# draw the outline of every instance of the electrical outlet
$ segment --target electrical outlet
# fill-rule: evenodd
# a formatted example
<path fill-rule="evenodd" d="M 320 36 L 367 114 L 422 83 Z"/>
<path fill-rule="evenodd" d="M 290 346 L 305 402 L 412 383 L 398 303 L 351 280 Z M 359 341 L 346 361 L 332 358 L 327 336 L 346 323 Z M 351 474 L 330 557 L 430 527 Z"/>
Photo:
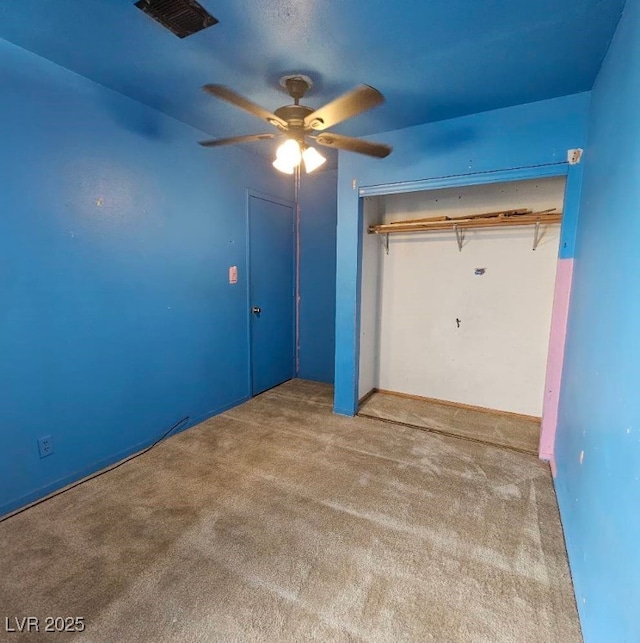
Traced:
<path fill-rule="evenodd" d="M 583 153 L 583 149 L 579 148 L 574 149 L 569 149 L 567 152 L 567 162 L 571 165 L 579 164 Z"/>
<path fill-rule="evenodd" d="M 37 440 L 39 453 L 41 458 L 51 455 L 54 451 L 52 436 L 48 435 L 42 437 Z"/>

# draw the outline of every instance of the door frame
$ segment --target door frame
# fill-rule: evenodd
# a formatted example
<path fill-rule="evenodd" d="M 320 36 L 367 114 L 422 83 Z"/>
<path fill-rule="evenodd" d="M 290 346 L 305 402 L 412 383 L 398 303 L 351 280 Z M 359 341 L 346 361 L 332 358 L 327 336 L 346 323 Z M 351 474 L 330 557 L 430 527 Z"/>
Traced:
<path fill-rule="evenodd" d="M 253 357 L 252 353 L 251 302 L 251 285 L 250 281 L 251 255 L 251 214 L 250 209 L 251 197 L 256 198 L 291 208 L 293 226 L 292 247 L 293 305 L 293 344 L 292 379 L 297 375 L 295 355 L 296 351 L 297 321 L 295 301 L 299 294 L 299 285 L 296 273 L 297 247 L 296 240 L 299 234 L 295 202 L 250 188 L 246 189 L 245 215 L 245 231 L 246 235 L 245 256 L 246 289 L 245 296 L 247 353 L 248 363 L 247 375 L 248 397 L 253 399 Z"/>
<path fill-rule="evenodd" d="M 450 188 L 553 177 L 565 177 L 566 181 L 554 291 L 550 341 L 547 349 L 545 383 L 541 428 L 538 456 L 541 460 L 549 461 L 553 472 L 555 468 L 554 449 L 562 376 L 566 335 L 572 284 L 572 274 L 583 173 L 583 163 L 572 164 L 564 161 L 541 165 L 432 178 L 396 183 L 361 186 L 358 190 L 358 230 L 355 327 L 353 362 L 347 366 L 354 368 L 350 373 L 349 405 L 345 409 L 334 407 L 334 412 L 351 416 L 356 415 L 359 405 L 360 340 L 363 225 L 363 201 L 365 197 Z"/>

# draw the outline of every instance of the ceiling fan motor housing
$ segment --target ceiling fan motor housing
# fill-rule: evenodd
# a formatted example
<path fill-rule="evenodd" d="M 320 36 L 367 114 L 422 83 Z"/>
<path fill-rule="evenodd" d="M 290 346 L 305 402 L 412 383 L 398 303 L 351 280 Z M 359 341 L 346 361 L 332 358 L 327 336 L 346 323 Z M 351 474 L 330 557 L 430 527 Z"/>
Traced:
<path fill-rule="evenodd" d="M 299 104 L 299 102 L 313 85 L 311 79 L 303 75 L 298 74 L 281 77 L 280 83 L 294 100 L 294 104 L 281 107 L 274 112 L 277 116 L 287 122 L 289 132 L 293 138 L 301 144 L 304 142 L 305 127 L 304 122 L 307 116 L 316 110 Z"/>
<path fill-rule="evenodd" d="M 288 130 L 292 137 L 301 142 L 304 135 L 305 128 L 304 123 L 305 118 L 315 110 L 303 105 L 295 104 L 281 107 L 274 111 L 275 115 L 287 122 L 288 126 Z"/>

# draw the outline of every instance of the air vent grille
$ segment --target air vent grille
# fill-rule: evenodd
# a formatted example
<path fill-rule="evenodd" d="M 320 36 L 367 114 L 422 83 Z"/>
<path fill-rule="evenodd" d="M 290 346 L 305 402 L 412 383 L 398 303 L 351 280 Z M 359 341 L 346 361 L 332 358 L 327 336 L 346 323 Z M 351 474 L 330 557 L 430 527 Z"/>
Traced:
<path fill-rule="evenodd" d="M 139 0 L 134 4 L 181 39 L 218 23 L 217 19 L 210 14 L 195 0 Z"/>

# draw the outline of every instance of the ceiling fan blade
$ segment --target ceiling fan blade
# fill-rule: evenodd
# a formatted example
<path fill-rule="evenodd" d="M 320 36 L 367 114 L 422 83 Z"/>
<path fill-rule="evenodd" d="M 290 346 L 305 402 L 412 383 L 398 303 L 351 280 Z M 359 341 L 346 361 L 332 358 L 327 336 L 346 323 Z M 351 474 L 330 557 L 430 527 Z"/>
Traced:
<path fill-rule="evenodd" d="M 303 122 L 306 129 L 323 130 L 370 109 L 384 102 L 384 96 L 376 89 L 367 85 L 361 85 L 339 97 L 308 115 Z"/>
<path fill-rule="evenodd" d="M 211 84 L 206 84 L 201 88 L 206 92 L 248 112 L 253 115 L 266 121 L 282 130 L 286 130 L 288 126 L 286 122 L 274 114 L 223 85 Z"/>
<path fill-rule="evenodd" d="M 275 138 L 278 134 L 266 133 L 261 134 L 255 134 L 238 136 L 221 139 L 214 139 L 202 141 L 198 141 L 200 145 L 206 147 L 214 147 L 242 143 Z"/>
<path fill-rule="evenodd" d="M 384 158 L 391 153 L 392 147 L 385 144 L 372 142 L 352 137 L 344 136 L 332 133 L 322 133 L 313 139 L 319 144 L 328 147 L 334 148 L 380 158 Z"/>

